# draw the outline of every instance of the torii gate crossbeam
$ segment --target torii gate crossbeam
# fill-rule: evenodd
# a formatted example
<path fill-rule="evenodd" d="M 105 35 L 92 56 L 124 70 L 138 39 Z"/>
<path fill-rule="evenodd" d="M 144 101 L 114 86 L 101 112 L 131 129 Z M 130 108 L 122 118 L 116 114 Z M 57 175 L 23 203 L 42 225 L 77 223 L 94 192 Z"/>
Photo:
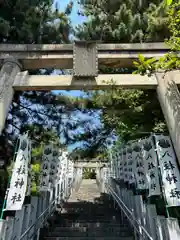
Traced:
<path fill-rule="evenodd" d="M 19 60 L 22 64 L 24 69 L 28 70 L 31 69 L 49 68 L 62 69 L 73 69 L 74 45 L 72 44 L 43 44 L 45 45 L 37 44 L 25 44 L 27 45 L 19 44 L 0 44 L 0 60 L 4 59 L 10 55 Z M 97 53 L 98 61 L 98 66 L 107 66 L 120 68 L 125 67 L 133 67 L 133 61 L 138 60 L 138 54 L 140 53 L 149 58 L 153 57 L 158 58 L 163 56 L 169 50 L 168 46 L 163 43 L 145 43 L 141 44 L 138 43 L 134 44 L 96 44 Z"/>
<path fill-rule="evenodd" d="M 167 53 L 169 49 L 164 43 L 124 44 L 99 44 L 92 42 L 75 42 L 74 44 L 62 45 L 22 45 L 0 44 L 0 59 L 2 62 L 2 67 L 0 73 L 0 134 L 1 134 L 12 99 L 14 90 L 41 90 L 64 89 L 88 89 L 107 88 L 110 84 L 104 83 L 105 80 L 113 81 L 116 86 L 124 87 L 139 88 L 155 88 L 157 91 L 158 98 L 164 114 L 177 156 L 180 164 L 180 94 L 177 85 L 180 81 L 180 71 L 173 71 L 166 73 L 156 73 L 150 78 L 146 76 L 118 75 L 98 75 L 98 69 L 102 66 L 107 66 L 112 68 L 133 67 L 133 61 L 138 60 L 138 54 L 141 53 L 147 58 L 153 57 L 157 59 Z M 73 69 L 73 75 L 69 76 L 29 76 L 27 70 L 41 68 L 68 69 Z"/>

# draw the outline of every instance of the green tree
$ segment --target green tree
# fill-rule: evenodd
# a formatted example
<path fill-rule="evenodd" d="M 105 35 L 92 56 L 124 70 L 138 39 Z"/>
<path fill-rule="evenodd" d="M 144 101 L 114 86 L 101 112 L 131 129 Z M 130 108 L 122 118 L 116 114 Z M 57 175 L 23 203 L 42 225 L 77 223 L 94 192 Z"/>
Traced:
<path fill-rule="evenodd" d="M 87 20 L 81 25 L 76 28 L 75 33 L 80 40 L 98 40 L 101 42 L 109 43 L 152 42 L 163 41 L 167 38 L 169 38 L 171 33 L 167 25 L 168 16 L 164 2 L 159 0 L 143 1 L 136 0 L 126 1 L 119 0 L 113 1 L 107 0 L 95 1 L 82 0 L 80 3 L 82 7 L 82 12 L 78 13 L 86 16 Z M 96 132 L 90 142 L 92 143 L 93 152 L 102 145 L 100 143 L 107 145 L 107 138 L 118 134 L 123 141 L 126 141 L 144 136 L 152 132 L 159 132 L 166 131 L 166 126 L 162 112 L 155 91 L 151 90 L 136 90 L 118 89 L 112 86 L 109 90 L 103 91 L 93 91 L 87 95 L 88 97 L 86 108 L 99 112 L 101 117 L 101 128 L 93 132 Z M 132 73 L 134 69 L 100 69 L 100 73 L 123 73 L 125 72 Z"/>
<path fill-rule="evenodd" d="M 165 37 L 169 36 L 169 31 L 166 24 L 166 13 L 163 7 L 164 5 L 162 0 L 150 0 L 145 1 L 135 0 L 129 0 L 125 1 L 121 0 L 113 0 L 115 1 L 107 0 L 98 1 L 96 0 L 80 0 L 79 2 L 82 6 L 82 11 L 78 13 L 87 17 L 87 21 L 86 21 L 81 25 L 77 27 L 76 31 L 76 35 L 79 39 L 92 40 L 99 40 L 103 42 L 111 43 L 130 42 L 152 42 L 163 41 Z"/>
<path fill-rule="evenodd" d="M 63 119 L 65 118 L 69 120 L 72 110 L 72 106 L 71 101 L 61 95 L 56 96 L 51 92 L 30 91 L 26 92 L 16 92 L 11 106 L 4 130 L 0 138 L 0 158 L 5 161 L 5 165 L 9 165 L 12 160 L 14 153 L 14 144 L 16 141 L 18 134 L 29 129 L 32 138 L 36 143 L 37 147 L 39 147 L 41 142 L 47 141 L 54 138 L 54 136 L 50 130 L 54 131 L 56 135 L 64 134 L 66 122 Z M 55 9 L 53 6 L 53 0 L 29 0 L 25 1 L 21 0 L 8 0 L 0 2 L 0 43 L 23 44 L 32 44 L 36 43 L 40 44 L 69 43 L 70 41 L 69 36 L 72 31 L 71 23 L 69 17 L 73 5 L 71 1 L 67 6 L 64 12 L 59 12 L 57 3 Z M 28 73 L 41 74 L 49 74 L 55 69 L 46 69 L 44 70 L 38 69 L 35 71 L 31 71 Z M 3 197 L 8 175 L 5 167 L 5 178 L 3 178 L 3 193 L 0 194 Z M 70 120 L 68 124 L 69 129 L 72 125 Z"/>
<path fill-rule="evenodd" d="M 0 43 L 23 43 L 27 44 L 36 43 L 56 43 L 69 42 L 69 34 L 71 31 L 70 22 L 68 17 L 71 12 L 72 6 L 72 1 L 67 6 L 65 12 L 59 12 L 57 7 L 53 10 L 52 6 L 53 4 L 53 0 L 29 0 L 25 1 L 21 0 L 8 0 L 4 1 L 1 1 L 0 6 Z"/>
<path fill-rule="evenodd" d="M 180 28 L 179 24 L 180 20 L 180 4 L 179 0 L 164 0 L 164 3 L 167 8 L 167 16 L 168 14 L 167 24 L 170 30 L 171 35 L 169 39 L 165 41 L 168 45 L 169 43 L 170 50 L 167 54 L 158 60 L 151 58 L 153 59 L 145 59 L 145 57 L 141 55 L 139 55 L 139 61 L 134 63 L 136 64 L 137 69 L 135 73 L 139 73 L 143 75 L 148 73 L 150 75 L 156 71 L 159 70 L 164 71 L 165 74 L 167 71 L 171 71 L 175 69 L 179 69 L 180 63 L 179 57 L 177 53 L 180 49 Z M 151 204 L 156 204 L 156 208 L 158 215 L 163 215 L 167 217 L 172 217 L 180 219 L 180 212 L 178 207 L 168 208 L 168 211 L 167 209 L 166 202 L 164 197 L 162 193 L 162 195 L 157 197 L 152 197 L 148 199 Z M 146 199 L 148 198 L 147 194 L 146 196 L 145 195 Z"/>
<path fill-rule="evenodd" d="M 55 8 L 52 7 L 54 1 L 50 0 L 30 1 L 14 0 L 0 1 L 0 43 L 27 44 L 40 43 L 38 44 L 59 43 L 69 43 L 69 35 L 72 31 L 69 17 L 73 5 L 71 1 L 67 6 L 64 12 L 58 11 L 57 3 Z M 67 109 L 71 110 L 66 100 L 61 96 L 56 96 L 50 92 L 28 91 L 30 92 L 15 92 L 13 100 L 3 133 L 0 140 L 0 145 L 3 149 L 0 149 L 0 154 L 7 164 L 12 155 L 12 150 L 7 155 L 7 145 L 9 149 L 13 149 L 11 145 L 16 138 L 18 133 L 30 128 L 31 132 L 33 132 L 32 136 L 40 141 L 43 136 L 48 129 L 55 128 L 58 133 L 62 130 L 61 123 L 62 114 L 71 113 L 64 109 L 63 101 L 66 102 Z M 50 74 L 54 69 L 46 69 L 44 74 Z M 37 71 L 29 73 L 41 74 L 43 70 L 37 69 Z"/>
<path fill-rule="evenodd" d="M 167 24 L 170 30 L 171 35 L 169 39 L 166 40 L 166 42 L 169 46 L 171 51 L 170 51 L 158 60 L 154 58 L 149 59 L 145 59 L 144 55 L 139 54 L 139 61 L 134 63 L 137 69 L 134 73 L 138 73 L 143 75 L 148 73 L 150 75 L 156 71 L 160 69 L 166 71 L 170 71 L 175 69 L 179 69 L 180 63 L 179 57 L 178 56 L 178 52 L 180 49 L 180 28 L 179 24 L 180 20 L 180 3 L 178 0 L 170 1 L 167 0 L 163 2 L 168 6 L 167 10 L 168 16 Z"/>

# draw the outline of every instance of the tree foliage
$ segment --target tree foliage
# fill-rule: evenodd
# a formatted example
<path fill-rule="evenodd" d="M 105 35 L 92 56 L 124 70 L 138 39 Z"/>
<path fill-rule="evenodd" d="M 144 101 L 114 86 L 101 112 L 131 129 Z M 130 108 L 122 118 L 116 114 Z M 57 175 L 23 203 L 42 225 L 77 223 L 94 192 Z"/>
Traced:
<path fill-rule="evenodd" d="M 83 172 L 83 179 L 96 179 L 96 174 L 94 169 L 89 168 L 85 168 Z"/>
<path fill-rule="evenodd" d="M 69 18 L 73 4 L 70 2 L 64 12 L 60 12 L 57 5 L 54 9 L 52 0 L 33 0 L 31 1 L 15 0 L 0 1 L 0 43 L 26 44 L 41 43 L 69 43 L 69 36 L 72 30 Z M 13 147 L 9 143 L 13 144 L 17 137 L 17 133 L 30 129 L 32 138 L 34 138 L 40 142 L 45 138 L 49 139 L 51 136 L 47 137 L 48 130 L 52 128 L 58 133 L 62 132 L 63 128 L 61 125 L 62 119 L 62 114 L 67 115 L 65 117 L 70 114 L 70 109 L 69 105 L 70 101 L 61 95 L 57 96 L 50 92 L 29 91 L 27 92 L 15 92 L 13 100 L 3 133 L 0 140 L 0 147 L 1 145 L 0 154 L 7 165 L 12 158 L 12 151 Z M 46 69 L 44 74 L 50 74 L 54 69 Z M 43 70 L 39 70 L 29 73 L 41 74 Z M 7 150 L 7 146 L 9 146 L 10 151 Z M 68 106 L 65 110 L 64 105 Z"/>
<path fill-rule="evenodd" d="M 135 0 L 129 0 L 125 1 L 121 0 L 104 0 L 100 1 L 94 0 L 80 0 L 83 10 L 78 14 L 84 15 L 89 19 L 82 24 L 83 25 L 77 27 L 76 31 L 76 35 L 79 39 L 88 40 L 96 40 L 109 43 L 114 42 L 112 43 L 118 42 L 116 43 L 125 42 L 125 43 L 132 42 L 152 42 L 163 41 L 165 37 L 169 35 L 169 31 L 166 24 L 166 14 L 163 7 L 163 1 L 159 0 L 149 0 L 145 1 Z"/>
<path fill-rule="evenodd" d="M 92 99 L 96 104 L 97 108 L 102 108 L 102 120 L 103 128 L 111 130 L 115 130 L 116 134 L 117 134 L 126 141 L 146 135 L 151 132 L 164 131 L 165 127 L 164 120 L 158 101 L 157 102 L 156 92 L 152 90 L 148 91 L 138 90 L 127 90 L 113 88 L 100 94 L 94 94 Z"/>
<path fill-rule="evenodd" d="M 58 137 L 66 134 L 65 127 L 67 120 L 70 120 L 68 124 L 69 128 L 73 125 L 70 115 L 73 113 L 71 100 L 61 95 L 56 95 L 51 92 L 29 91 L 25 92 L 15 92 L 3 133 L 0 138 L 0 159 L 5 161 L 4 178 L 0 180 L 4 187 L 1 188 L 2 191 L 0 196 L 3 197 L 6 186 L 8 173 L 7 172 L 6 166 L 10 164 L 13 158 L 14 152 L 14 146 L 19 133 L 30 130 L 32 140 L 35 142 L 33 152 L 36 156 L 40 150 L 41 143 L 51 140 L 59 139 Z M 64 12 L 59 11 L 57 5 L 54 9 L 52 0 L 29 0 L 25 1 L 21 0 L 7 0 L 3 1 L 0 1 L 0 43 L 23 44 L 38 44 L 67 43 L 71 42 L 69 37 L 72 31 L 71 23 L 69 18 L 73 5 L 72 1 L 68 4 Z M 46 69 L 44 70 L 38 69 L 35 71 L 30 71 L 29 74 L 50 74 L 54 69 Z M 78 110 L 75 108 L 74 112 Z"/>
<path fill-rule="evenodd" d="M 165 5 L 170 6 L 173 2 L 173 0 L 164 0 Z"/>
<path fill-rule="evenodd" d="M 50 0 L 29 0 L 25 1 L 21 0 L 6 0 L 0 2 L 0 43 L 26 43 L 54 43 L 69 42 L 69 36 L 71 28 L 68 16 L 71 13 L 72 3 L 68 4 L 65 12 L 59 12 L 57 8 L 53 10 L 52 6 L 54 1 Z"/>
<path fill-rule="evenodd" d="M 95 1 L 82 0 L 80 3 L 82 7 L 82 12 L 78 13 L 86 16 L 87 20 L 81 25 L 76 28 L 75 35 L 81 40 L 98 40 L 101 42 L 110 43 L 151 42 L 164 41 L 165 39 L 170 37 L 171 32 L 168 27 L 167 23 L 168 19 L 167 6 L 165 6 L 163 1 L 158 0 L 144 1 L 135 0 L 127 1 L 118 0 L 112 1 L 109 0 Z M 122 142 L 148 135 L 151 132 L 163 132 L 167 130 L 163 115 L 155 91 L 151 90 L 119 89 L 113 86 L 108 89 L 110 90 L 100 91 L 92 91 L 91 93 L 87 93 L 88 99 L 88 103 L 85 108 L 92 111 L 96 111 L 100 114 L 101 126 L 97 131 L 94 130 L 94 134 L 89 143 L 88 148 L 91 147 L 91 152 L 95 152 L 101 146 L 100 142 L 107 146 L 107 139 L 115 135 L 118 135 Z M 100 69 L 100 73 L 132 73 L 134 69 Z M 149 60 L 144 64 L 150 65 L 153 60 Z"/>
<path fill-rule="evenodd" d="M 154 58 L 149 59 L 145 59 L 145 57 L 141 55 L 139 55 L 139 61 L 134 63 L 137 68 L 137 70 L 133 73 L 138 73 L 143 75 L 146 74 L 150 75 L 155 72 L 161 69 L 161 70 L 168 71 L 176 69 L 179 69 L 180 64 L 180 60 L 178 56 L 178 53 L 180 49 L 180 20 L 180 2 L 178 1 L 167 1 L 168 7 L 167 11 L 168 13 L 168 19 L 167 23 L 170 30 L 171 35 L 169 39 L 165 41 L 169 46 L 170 47 L 170 51 L 158 60 Z"/>

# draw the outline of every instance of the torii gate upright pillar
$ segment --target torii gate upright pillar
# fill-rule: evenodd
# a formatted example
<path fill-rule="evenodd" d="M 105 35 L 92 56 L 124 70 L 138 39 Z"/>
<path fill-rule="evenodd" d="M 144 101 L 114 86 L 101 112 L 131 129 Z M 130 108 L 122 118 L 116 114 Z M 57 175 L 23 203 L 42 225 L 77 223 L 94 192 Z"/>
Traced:
<path fill-rule="evenodd" d="M 0 73 L 0 136 L 4 127 L 4 126 L 6 119 L 8 113 L 9 107 L 12 101 L 14 91 L 12 86 L 15 78 L 18 72 L 20 72 L 21 68 L 22 68 L 20 63 L 13 57 L 10 56 L 3 60 L 2 67 Z"/>
<path fill-rule="evenodd" d="M 169 71 L 171 72 L 163 73 L 163 72 L 155 74 L 158 84 L 157 89 L 157 93 L 160 104 L 167 124 L 168 128 L 174 147 L 178 159 L 179 165 L 180 163 L 180 93 L 176 84 L 175 83 L 175 78 L 177 78 L 177 73 L 178 75 L 179 71 Z"/>

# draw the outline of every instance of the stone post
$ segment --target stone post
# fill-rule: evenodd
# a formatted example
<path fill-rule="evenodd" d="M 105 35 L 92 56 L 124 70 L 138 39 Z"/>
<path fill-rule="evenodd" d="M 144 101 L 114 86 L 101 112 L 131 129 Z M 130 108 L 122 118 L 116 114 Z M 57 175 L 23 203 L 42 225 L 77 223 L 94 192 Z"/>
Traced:
<path fill-rule="evenodd" d="M 35 224 L 36 221 L 38 217 L 37 213 L 38 209 L 38 197 L 36 196 L 32 196 L 31 199 L 31 213 L 29 221 L 29 225 L 28 227 L 32 226 L 31 225 Z M 29 235 L 30 237 L 33 233 L 34 229 L 34 226 L 30 231 Z"/>
<path fill-rule="evenodd" d="M 44 211 L 48 208 L 50 200 L 50 195 L 51 195 L 50 191 L 46 191 L 45 193 L 45 197 L 44 210 L 42 211 Z"/>
<path fill-rule="evenodd" d="M 157 217 L 156 206 L 153 204 L 146 204 L 147 214 L 147 223 L 148 227 L 147 225 L 150 235 L 154 238 L 152 239 L 156 239 L 156 231 L 155 220 Z"/>
<path fill-rule="evenodd" d="M 44 198 L 44 197 L 42 193 L 41 192 L 42 195 L 38 197 L 37 210 L 36 214 L 36 218 L 37 220 L 43 211 L 44 207 L 44 200 L 43 202 Z"/>
<path fill-rule="evenodd" d="M 12 239 L 13 231 L 14 222 L 14 218 L 10 217 L 9 216 L 6 220 L 2 219 L 0 219 L 0 239 L 3 240 L 7 240 Z"/>
<path fill-rule="evenodd" d="M 22 226 L 23 228 L 22 224 L 23 226 L 24 212 L 25 208 L 24 207 L 20 210 L 16 211 L 14 223 L 13 232 L 13 240 L 19 240 L 22 232 Z"/>
<path fill-rule="evenodd" d="M 129 190 L 129 200 L 130 206 L 129 207 L 132 212 L 133 209 L 133 194 L 132 190 Z"/>
<path fill-rule="evenodd" d="M 41 193 L 42 195 L 38 197 L 37 207 L 36 216 L 36 220 L 37 220 L 43 211 L 43 206 L 44 208 L 43 204 L 44 206 L 44 197 L 42 193 L 41 191 Z M 39 240 L 40 230 L 40 228 L 37 232 L 35 239 Z"/>
<path fill-rule="evenodd" d="M 9 107 L 12 101 L 14 91 L 13 90 L 13 86 L 14 80 L 18 72 L 20 72 L 21 68 L 22 68 L 21 65 L 14 57 L 10 56 L 9 55 L 2 63 L 2 67 L 0 73 L 0 136 L 4 127 L 4 126 L 6 119 L 8 113 Z"/>
<path fill-rule="evenodd" d="M 25 234 L 23 233 L 28 229 L 29 225 L 31 210 L 31 204 L 27 204 L 23 206 L 24 210 L 24 214 L 23 218 L 22 227 L 21 234 Z M 24 239 L 25 240 L 27 239 L 27 236 L 25 236 Z"/>
<path fill-rule="evenodd" d="M 59 181 L 57 184 L 56 182 L 55 189 L 55 200 L 56 204 L 59 204 L 60 194 L 60 186 Z"/>
<path fill-rule="evenodd" d="M 168 233 L 167 234 L 169 239 L 172 240 L 179 240 L 180 236 L 180 230 L 179 226 L 178 219 L 174 218 L 168 218 L 166 219 L 167 229 Z"/>
<path fill-rule="evenodd" d="M 45 210 L 47 205 L 47 191 L 43 191 L 42 193 L 41 191 L 42 197 L 42 208 L 41 212 L 42 214 Z"/>
<path fill-rule="evenodd" d="M 175 85 L 175 80 L 178 76 L 179 71 L 170 71 L 172 72 L 162 73 L 156 73 L 155 75 L 158 83 L 157 92 L 159 101 L 166 121 L 169 131 L 174 147 L 179 162 L 180 164 L 180 148 L 179 150 L 180 142 L 180 93 L 176 84 Z"/>
<path fill-rule="evenodd" d="M 156 228 L 156 232 L 157 238 L 155 239 L 162 240 L 169 240 L 167 234 L 167 222 L 165 217 L 163 216 L 156 216 L 158 217 L 154 218 Z"/>
<path fill-rule="evenodd" d="M 5 237 L 6 240 L 11 239 L 12 239 L 13 233 L 14 222 L 14 218 L 12 217 L 7 217 L 6 221 L 7 223 L 6 238 Z"/>
<path fill-rule="evenodd" d="M 134 200 L 135 198 L 135 204 L 136 210 L 135 208 L 136 217 L 137 221 L 141 223 L 142 225 L 144 221 L 143 222 L 144 218 L 143 220 L 143 205 L 142 196 L 140 195 L 135 195 Z"/>
<path fill-rule="evenodd" d="M 0 235 L 2 240 L 5 240 L 6 235 L 7 221 L 2 219 L 0 219 Z"/>

